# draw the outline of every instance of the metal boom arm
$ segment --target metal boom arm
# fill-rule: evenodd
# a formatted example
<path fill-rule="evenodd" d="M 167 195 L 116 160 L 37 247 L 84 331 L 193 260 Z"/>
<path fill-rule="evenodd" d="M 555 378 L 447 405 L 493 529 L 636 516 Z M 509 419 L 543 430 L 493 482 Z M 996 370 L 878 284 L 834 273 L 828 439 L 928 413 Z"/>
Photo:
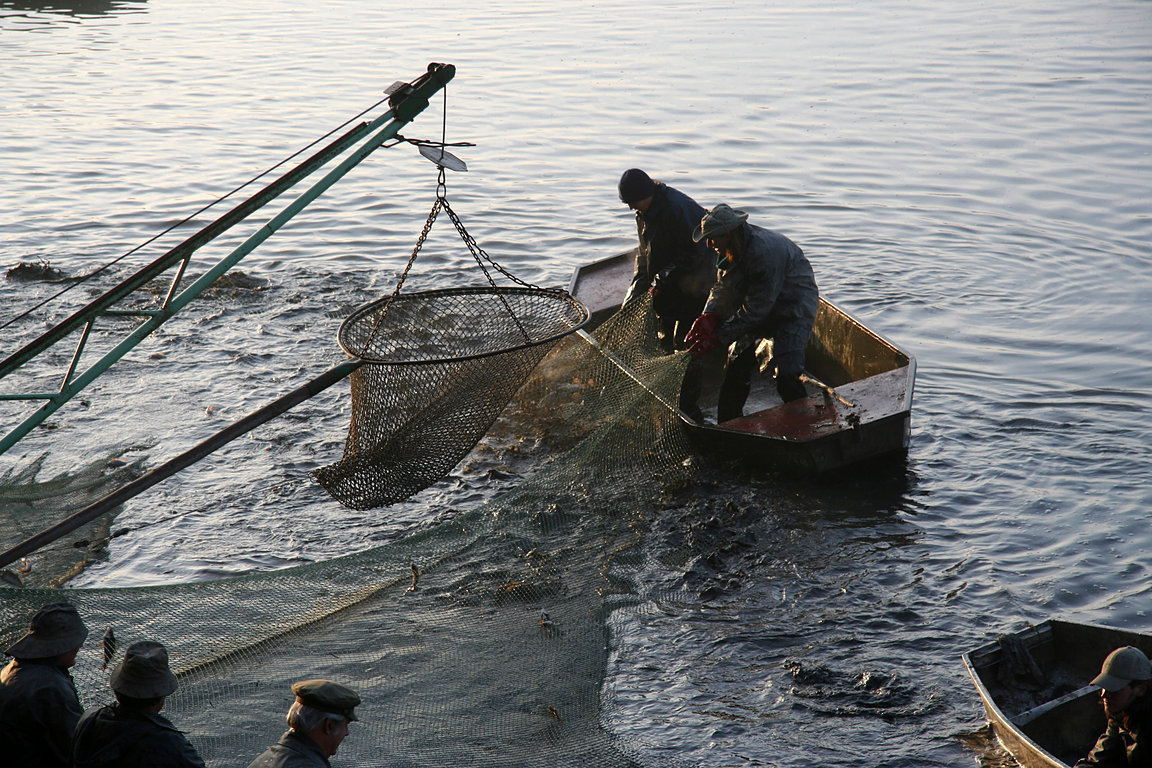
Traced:
<path fill-rule="evenodd" d="M 399 130 L 427 107 L 430 98 L 455 76 L 454 65 L 432 63 L 425 74 L 391 94 L 389 110 L 374 120 L 357 126 L 288 173 L 156 260 L 29 344 L 0 362 L 0 380 L 81 327 L 83 331 L 58 392 L 9 394 L 0 393 L 0 400 L 43 400 L 48 401 L 0 440 L 0 455 L 7 451 L 184 307 L 385 142 L 395 137 Z M 244 219 L 301 180 L 369 135 L 369 139 L 304 193 L 178 295 L 177 288 L 194 251 Z M 85 346 L 97 318 L 129 314 L 147 318 L 122 341 L 82 373 L 75 375 Z M 118 302 L 154 278 L 179 264 L 170 289 L 159 309 L 126 311 L 112 309 Z"/>

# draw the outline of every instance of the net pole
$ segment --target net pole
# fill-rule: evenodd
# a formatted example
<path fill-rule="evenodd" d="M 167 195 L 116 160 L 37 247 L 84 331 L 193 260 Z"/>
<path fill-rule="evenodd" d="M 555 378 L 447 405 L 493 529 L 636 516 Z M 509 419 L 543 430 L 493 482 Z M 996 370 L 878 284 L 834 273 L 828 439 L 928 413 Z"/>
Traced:
<path fill-rule="evenodd" d="M 185 452 L 173 458 L 52 526 L 0 554 L 0 568 L 5 566 L 39 549 L 104 514 L 212 453 L 219 448 L 283 413 L 347 377 L 363 363 L 358 359 L 351 359 L 330 369 L 319 376 L 216 433 Z"/>

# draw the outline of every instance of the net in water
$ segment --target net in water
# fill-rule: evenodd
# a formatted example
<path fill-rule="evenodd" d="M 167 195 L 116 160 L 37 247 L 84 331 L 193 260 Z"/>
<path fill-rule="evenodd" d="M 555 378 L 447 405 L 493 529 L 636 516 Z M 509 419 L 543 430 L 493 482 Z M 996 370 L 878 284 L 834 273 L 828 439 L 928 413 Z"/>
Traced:
<path fill-rule="evenodd" d="M 77 606 L 92 632 L 73 671 L 84 707 L 110 702 L 109 669 L 102 671 L 98 638 L 112 626 L 122 648 L 139 639 L 159 640 L 167 646 L 181 685 L 163 709 L 212 767 L 245 766 L 283 733 L 293 681 L 323 676 L 353 687 L 363 700 L 349 736 L 332 759 L 333 766 L 518 766 L 608 768 L 656 764 L 636 736 L 612 732 L 614 695 L 608 669 L 616 631 L 645 607 L 631 583 L 643 568 L 640 540 L 646 518 L 664 490 L 685 482 L 688 444 L 669 402 L 674 402 L 687 360 L 684 355 L 663 356 L 656 347 L 654 319 L 646 299 L 632 303 L 595 333 L 595 344 L 570 334 L 541 363 L 502 414 L 518 430 L 542 442 L 550 459 L 533 474 L 492 501 L 384 546 L 322 563 L 217 581 L 126 589 L 0 589 L 0 642 L 9 643 L 23 633 L 32 614 L 42 604 L 66 599 Z"/>

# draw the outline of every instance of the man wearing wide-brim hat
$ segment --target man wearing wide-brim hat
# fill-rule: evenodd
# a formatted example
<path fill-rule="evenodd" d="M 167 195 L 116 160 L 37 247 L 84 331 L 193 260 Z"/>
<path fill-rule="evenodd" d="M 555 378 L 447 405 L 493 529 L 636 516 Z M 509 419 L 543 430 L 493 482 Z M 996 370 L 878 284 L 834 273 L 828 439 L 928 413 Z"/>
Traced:
<path fill-rule="evenodd" d="M 296 697 L 286 716 L 290 730 L 283 734 L 278 742 L 266 750 L 251 763 L 247 768 L 330 768 L 328 757 L 334 755 L 349 731 L 349 723 L 357 720 L 355 708 L 362 701 L 357 693 L 344 685 L 327 679 L 312 679 L 293 683 L 292 690 Z"/>
<path fill-rule="evenodd" d="M 719 423 L 741 416 L 756 367 L 756 345 L 760 339 L 772 339 L 777 391 L 786 403 L 807 396 L 800 377 L 804 367 L 804 353 L 814 324 L 819 301 L 818 289 L 811 266 L 800 247 L 783 235 L 749 223 L 747 214 L 721 203 L 707 212 L 693 232 L 693 240 L 706 242 L 717 254 L 717 278 L 703 311 L 686 337 L 694 358 L 699 358 L 716 349 L 740 342 L 727 362 L 719 399 L 717 418 Z"/>
<path fill-rule="evenodd" d="M 0 741 L 5 764 L 24 767 L 65 768 L 70 765 L 72 734 L 83 711 L 69 670 L 75 663 L 77 654 L 87 636 L 88 631 L 76 608 L 69 603 L 53 603 L 44 606 L 33 616 L 29 631 L 5 652 L 14 659 L 0 673 Z"/>
<path fill-rule="evenodd" d="M 167 768 L 204 768 L 204 762 L 184 735 L 166 718 L 159 714 L 166 698 L 178 689 L 177 679 L 170 669 L 166 647 L 157 642 L 142 640 L 129 646 L 121 663 L 111 675 L 110 684 L 118 703 L 85 711 L 76 729 L 73 765 L 77 768 L 144 768 L 148 766 L 163 766 Z"/>
<path fill-rule="evenodd" d="M 1130 766 L 1152 767 L 1152 697 L 1149 690 L 1152 685 L 1152 664 L 1143 651 L 1131 645 L 1113 650 L 1104 661 L 1099 675 L 1090 682 L 1100 687 L 1103 706 L 1108 722 L 1107 728 L 1087 757 L 1078 761 L 1074 768 Z"/>

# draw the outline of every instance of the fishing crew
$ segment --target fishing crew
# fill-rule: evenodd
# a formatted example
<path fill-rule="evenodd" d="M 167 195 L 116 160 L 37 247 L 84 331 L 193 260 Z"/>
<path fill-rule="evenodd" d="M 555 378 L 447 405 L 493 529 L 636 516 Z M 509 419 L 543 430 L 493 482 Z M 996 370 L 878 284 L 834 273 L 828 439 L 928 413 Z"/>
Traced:
<path fill-rule="evenodd" d="M 89 631 L 74 605 L 62 602 L 44 605 L 33 617 L 28 632 L 5 652 L 14 659 L 0 672 L 0 736 L 5 764 L 25 768 L 66 768 L 71 765 L 73 732 L 83 712 L 70 670 Z"/>
<path fill-rule="evenodd" d="M 1078 761 L 1073 768 L 1152 768 L 1152 665 L 1143 651 L 1131 646 L 1125 646 L 1110 653 L 1103 663 L 1100 674 L 1090 682 L 1100 687 L 1102 704 L 1107 718 L 1107 727 L 1087 757 Z"/>
<path fill-rule="evenodd" d="M 714 259 L 705 244 L 693 240 L 692 231 L 704 214 L 704 208 L 686 194 L 660 181 L 654 181 L 644 170 L 633 168 L 623 172 L 618 184 L 619 197 L 635 214 L 639 243 L 636 253 L 634 274 L 623 303 L 627 303 L 647 292 L 652 296 L 653 309 L 659 321 L 658 338 L 667 353 L 683 347 L 684 338 L 692 322 L 701 312 L 715 279 Z"/>
<path fill-rule="evenodd" d="M 757 348 L 761 340 L 772 339 L 771 367 L 775 369 L 776 389 L 785 403 L 807 396 L 802 380 L 807 342 L 814 326 L 820 296 L 811 266 L 800 247 L 782 234 L 748 223 L 747 214 L 722 203 L 707 211 L 692 234 L 693 241 L 706 243 L 715 252 L 717 275 L 702 314 L 695 320 L 686 338 L 693 357 L 699 359 L 716 349 L 724 349 L 737 342 L 725 363 L 717 414 L 718 424 L 741 416 L 750 391 L 752 377 L 757 367 Z"/>
<path fill-rule="evenodd" d="M 296 697 L 286 716 L 289 729 L 281 738 L 253 761 L 247 768 L 330 768 L 328 757 L 335 755 L 339 746 L 349 733 L 349 723 L 357 721 L 355 707 L 361 703 L 360 697 L 351 689 L 339 683 L 325 679 L 314 679 L 293 683 L 292 690 Z"/>
<path fill-rule="evenodd" d="M 159 714 L 166 698 L 177 690 L 179 683 L 169 667 L 168 654 L 164 644 L 152 641 L 141 641 L 132 644 L 126 649 L 124 658 L 110 676 L 110 684 L 117 703 L 91 709 L 84 713 L 76 729 L 73 750 L 75 768 L 146 768 L 150 766 L 163 766 L 167 768 L 204 768 L 205 764 L 187 738 L 165 717 Z"/>

